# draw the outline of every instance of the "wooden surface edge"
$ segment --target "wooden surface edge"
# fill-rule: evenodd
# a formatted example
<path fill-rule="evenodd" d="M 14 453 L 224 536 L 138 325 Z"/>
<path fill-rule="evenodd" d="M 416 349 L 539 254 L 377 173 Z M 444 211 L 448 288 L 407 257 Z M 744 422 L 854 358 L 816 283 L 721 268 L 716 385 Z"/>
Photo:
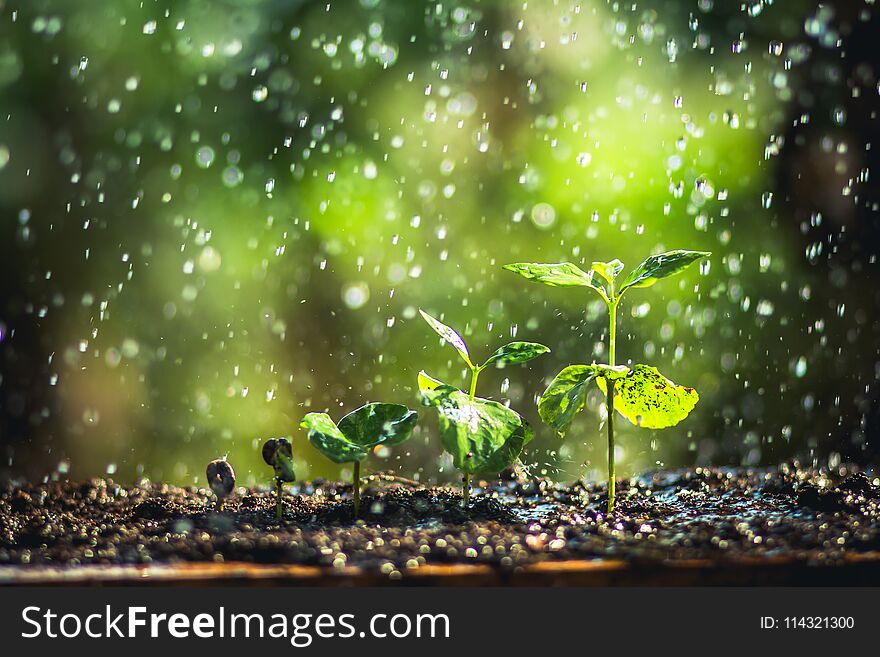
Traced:
<path fill-rule="evenodd" d="M 736 561 L 678 560 L 644 563 L 602 559 L 589 560 L 545 561 L 504 571 L 487 564 L 431 564 L 399 573 L 387 573 L 350 567 L 338 569 L 329 567 L 281 564 L 255 564 L 243 562 L 130 565 L 36 566 L 0 566 L 0 586 L 63 586 L 67 585 L 116 586 L 182 585 L 187 586 L 333 586 L 337 587 L 394 585 L 415 586 L 610 586 L 803 585 L 880 586 L 880 552 L 850 554 L 830 564 L 802 558 L 777 557 L 742 559 Z"/>

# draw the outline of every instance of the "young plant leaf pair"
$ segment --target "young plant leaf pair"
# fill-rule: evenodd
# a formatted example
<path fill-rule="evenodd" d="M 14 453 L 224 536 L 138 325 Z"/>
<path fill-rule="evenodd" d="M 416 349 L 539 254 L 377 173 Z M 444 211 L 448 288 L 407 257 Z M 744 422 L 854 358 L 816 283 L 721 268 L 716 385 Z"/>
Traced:
<path fill-rule="evenodd" d="M 463 473 L 463 502 L 468 504 L 470 489 L 470 476 L 479 473 L 497 473 L 513 464 L 519 457 L 524 447 L 534 436 L 532 429 L 522 416 L 503 404 L 476 396 L 477 381 L 481 372 L 491 365 L 523 364 L 551 350 L 545 345 L 529 342 L 512 342 L 499 348 L 480 365 L 474 365 L 464 340 L 458 332 L 420 309 L 422 317 L 442 339 L 455 348 L 472 373 L 468 394 L 454 386 L 440 381 L 423 372 L 419 373 L 418 382 L 423 404 L 437 409 L 441 438 L 444 448 L 452 455 L 454 466 Z"/>
<path fill-rule="evenodd" d="M 514 263 L 506 265 L 502 268 L 518 274 L 529 280 L 556 287 L 588 287 L 594 290 L 608 302 L 615 298 L 619 299 L 627 289 L 634 287 L 639 288 L 650 287 L 659 280 L 682 272 L 695 262 L 710 255 L 710 252 L 679 250 L 673 250 L 661 254 L 650 256 L 628 275 L 615 291 L 615 282 L 625 265 L 618 259 L 607 262 L 593 262 L 590 272 L 585 272 L 572 263 Z M 593 281 L 596 273 L 606 282 L 607 287 L 600 282 Z"/>
<path fill-rule="evenodd" d="M 360 508 L 360 462 L 364 460 L 374 448 L 383 445 L 388 447 L 400 444 L 409 438 L 418 421 L 418 413 L 401 404 L 378 403 L 369 403 L 344 416 L 337 425 L 326 413 L 309 413 L 302 419 L 301 426 L 308 430 L 309 441 L 329 459 L 336 463 L 352 463 L 354 468 L 353 480 L 354 488 L 354 513 L 358 516 Z"/>
<path fill-rule="evenodd" d="M 698 402 L 697 392 L 692 388 L 676 385 L 652 366 L 638 364 L 631 367 L 615 366 L 616 346 L 616 310 L 624 293 L 631 288 L 644 288 L 652 286 L 658 281 L 680 273 L 694 263 L 712 254 L 700 251 L 676 250 L 648 257 L 618 284 L 617 280 L 625 265 L 618 259 L 607 262 L 593 262 L 588 273 L 572 263 L 514 263 L 503 267 L 532 281 L 555 287 L 587 287 L 598 293 L 609 309 L 608 365 L 572 365 L 564 369 L 555 377 L 539 400 L 538 409 L 542 420 L 563 436 L 568 431 L 575 415 L 584 407 L 590 383 L 594 381 L 606 395 L 607 410 L 609 482 L 608 513 L 613 512 L 615 492 L 614 453 L 614 409 L 635 425 L 647 428 L 663 428 L 673 426 L 685 418 Z"/>
<path fill-rule="evenodd" d="M 540 398 L 538 408 L 542 420 L 562 437 L 566 434 L 575 415 L 584 407 L 590 383 L 594 381 L 606 395 L 609 380 L 614 382 L 614 408 L 634 425 L 644 428 L 657 429 L 673 426 L 683 420 L 695 406 L 699 398 L 697 392 L 693 388 L 677 385 L 665 377 L 654 366 L 636 365 L 631 369 L 625 366 L 589 365 L 572 365 L 562 370 L 554 379 Z"/>

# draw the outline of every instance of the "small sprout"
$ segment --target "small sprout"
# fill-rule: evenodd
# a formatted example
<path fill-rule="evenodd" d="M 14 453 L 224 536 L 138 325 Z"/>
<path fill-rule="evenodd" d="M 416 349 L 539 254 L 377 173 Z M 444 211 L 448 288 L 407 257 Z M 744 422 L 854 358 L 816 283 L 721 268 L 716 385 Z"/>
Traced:
<path fill-rule="evenodd" d="M 522 364 L 549 352 L 549 348 L 541 344 L 528 342 L 513 342 L 499 348 L 482 365 L 474 365 L 464 340 L 456 331 L 420 309 L 422 317 L 442 339 L 454 347 L 471 371 L 470 389 L 468 393 L 431 377 L 424 372 L 419 372 L 418 381 L 423 405 L 436 407 L 438 411 L 441 436 L 445 449 L 452 455 L 454 466 L 463 472 L 463 504 L 467 506 L 470 494 L 470 475 L 481 472 L 496 474 L 507 468 L 518 459 L 524 447 L 533 437 L 532 429 L 522 416 L 506 406 L 497 402 L 476 397 L 476 388 L 479 374 L 490 365 Z"/>
<path fill-rule="evenodd" d="M 390 446 L 398 445 L 409 438 L 418 420 L 417 413 L 403 405 L 380 403 L 369 403 L 343 417 L 337 425 L 326 413 L 308 413 L 302 421 L 301 427 L 307 429 L 310 442 L 328 458 L 336 463 L 353 463 L 354 514 L 358 517 L 360 508 L 360 462 L 366 458 L 371 450 L 379 445 Z"/>
<path fill-rule="evenodd" d="M 292 448 L 289 439 L 281 438 L 267 440 L 262 447 L 262 454 L 264 461 L 274 469 L 277 501 L 276 510 L 276 519 L 281 522 L 282 516 L 282 485 L 286 482 L 290 483 L 296 480 L 293 464 Z"/>
<path fill-rule="evenodd" d="M 590 382 L 594 381 L 606 395 L 607 413 L 609 490 L 608 513 L 613 513 L 615 497 L 614 442 L 614 409 L 638 427 L 663 428 L 673 426 L 685 418 L 696 405 L 699 394 L 692 388 L 676 385 L 651 366 L 637 364 L 632 368 L 615 365 L 616 332 L 616 312 L 622 296 L 628 289 L 650 287 L 660 280 L 677 274 L 711 253 L 699 251 L 674 250 L 647 258 L 617 286 L 615 281 L 625 267 L 621 261 L 593 262 L 589 273 L 570 263 L 545 264 L 537 263 L 517 263 L 505 265 L 506 269 L 533 281 L 556 287 L 587 287 L 599 294 L 609 308 L 609 363 L 605 365 L 571 365 L 562 370 L 551 383 L 538 402 L 538 409 L 543 421 L 564 437 L 575 415 L 584 407 Z"/>
<path fill-rule="evenodd" d="M 210 487 L 217 499 L 216 506 L 217 511 L 223 510 L 225 499 L 231 495 L 235 485 L 235 473 L 230 463 L 224 458 L 214 460 L 209 463 L 206 470 L 206 476 Z"/>

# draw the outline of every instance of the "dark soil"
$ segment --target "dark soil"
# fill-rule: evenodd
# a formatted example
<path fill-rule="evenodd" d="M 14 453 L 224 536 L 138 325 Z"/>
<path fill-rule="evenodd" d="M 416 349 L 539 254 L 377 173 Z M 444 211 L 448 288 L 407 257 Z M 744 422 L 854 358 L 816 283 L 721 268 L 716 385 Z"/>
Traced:
<path fill-rule="evenodd" d="M 287 488 L 282 523 L 275 522 L 272 492 L 239 488 L 221 513 L 214 510 L 214 499 L 206 489 L 182 488 L 146 482 L 128 488 L 107 480 L 0 488 L 0 564 L 56 565 L 165 563 L 187 561 L 233 561 L 318 565 L 333 569 L 351 565 L 393 577 L 426 564 L 487 563 L 503 570 L 546 560 L 609 558 L 643 563 L 697 558 L 724 561 L 783 556 L 809 563 L 833 563 L 854 554 L 880 550 L 880 478 L 848 469 L 833 473 L 782 466 L 776 469 L 694 469 L 659 472 L 619 482 L 618 508 L 611 518 L 605 516 L 605 486 L 566 485 L 531 479 L 492 483 L 476 491 L 469 509 L 462 509 L 458 489 L 408 486 L 374 477 L 364 496 L 361 519 L 354 519 L 350 486 L 318 481 Z"/>

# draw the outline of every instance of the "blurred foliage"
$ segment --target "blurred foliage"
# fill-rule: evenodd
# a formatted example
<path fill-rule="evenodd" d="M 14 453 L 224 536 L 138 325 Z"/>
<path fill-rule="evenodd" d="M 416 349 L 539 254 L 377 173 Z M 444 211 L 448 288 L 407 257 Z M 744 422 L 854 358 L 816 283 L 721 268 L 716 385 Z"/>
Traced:
<path fill-rule="evenodd" d="M 635 289 L 620 309 L 618 362 L 649 360 L 678 382 L 697 387 L 702 401 L 685 423 L 666 431 L 621 430 L 619 473 L 696 463 L 760 464 L 798 456 L 810 460 L 872 459 L 871 418 L 877 395 L 876 195 L 868 183 L 877 106 L 874 3 L 745 2 L 512 2 L 124 0 L 85 2 L 0 0 L 0 395 L 5 475 L 136 476 L 199 484 L 207 461 L 228 452 L 242 483 L 270 480 L 257 448 L 267 436 L 291 437 L 300 478 L 341 474 L 309 445 L 298 422 L 310 410 L 336 416 L 374 400 L 415 405 L 419 369 L 465 384 L 462 366 L 417 316 L 419 306 L 460 328 L 479 360 L 500 340 L 513 337 L 550 344 L 553 353 L 526 366 L 486 372 L 480 394 L 509 402 L 537 428 L 524 459 L 532 472 L 563 479 L 604 476 L 600 393 L 594 393 L 563 443 L 539 421 L 534 400 L 565 364 L 604 360 L 605 309 L 595 294 L 528 285 L 500 267 L 510 261 L 623 260 L 630 269 L 651 253 L 678 247 L 713 251 L 711 262 L 645 294 Z M 407 444 L 379 451 L 368 463 L 429 481 L 453 478 L 428 412 Z"/>

